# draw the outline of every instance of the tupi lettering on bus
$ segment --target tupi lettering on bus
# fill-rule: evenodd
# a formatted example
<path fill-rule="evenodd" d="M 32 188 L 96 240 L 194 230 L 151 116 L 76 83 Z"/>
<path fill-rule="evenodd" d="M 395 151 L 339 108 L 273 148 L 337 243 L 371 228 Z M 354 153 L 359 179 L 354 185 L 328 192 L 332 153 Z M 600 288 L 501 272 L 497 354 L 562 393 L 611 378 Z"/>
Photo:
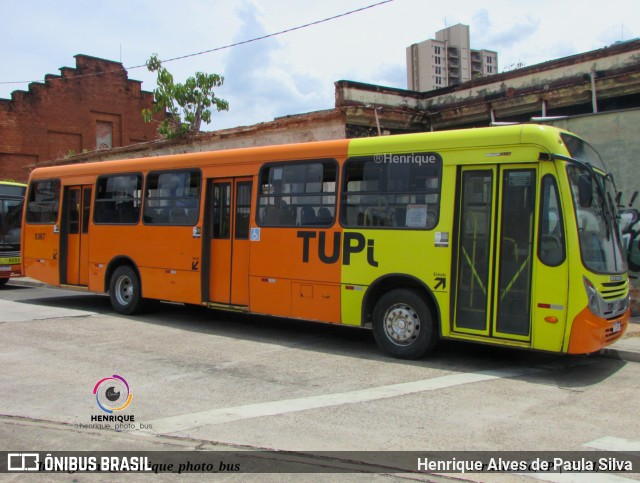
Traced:
<path fill-rule="evenodd" d="M 366 258 L 369 265 L 374 267 L 378 267 L 378 261 L 375 260 L 374 251 L 374 240 L 365 238 L 361 233 L 346 232 L 342 238 L 342 233 L 338 232 L 333 233 L 333 240 L 327 240 L 327 233 L 323 231 L 318 232 L 302 230 L 297 232 L 297 237 L 302 239 L 303 247 L 303 263 L 309 263 L 311 240 L 317 239 L 317 256 L 322 263 L 329 264 L 337 263 L 342 253 L 342 265 L 350 265 L 352 255 L 360 253 L 366 250 Z"/>

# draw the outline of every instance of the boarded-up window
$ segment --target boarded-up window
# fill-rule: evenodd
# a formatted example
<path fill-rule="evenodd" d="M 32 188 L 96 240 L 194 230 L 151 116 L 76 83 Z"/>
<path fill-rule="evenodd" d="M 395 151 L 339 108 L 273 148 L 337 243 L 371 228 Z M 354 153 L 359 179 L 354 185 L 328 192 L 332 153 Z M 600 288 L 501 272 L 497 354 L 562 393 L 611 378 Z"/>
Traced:
<path fill-rule="evenodd" d="M 109 149 L 113 147 L 113 125 L 111 122 L 101 121 L 96 121 L 96 149 Z"/>

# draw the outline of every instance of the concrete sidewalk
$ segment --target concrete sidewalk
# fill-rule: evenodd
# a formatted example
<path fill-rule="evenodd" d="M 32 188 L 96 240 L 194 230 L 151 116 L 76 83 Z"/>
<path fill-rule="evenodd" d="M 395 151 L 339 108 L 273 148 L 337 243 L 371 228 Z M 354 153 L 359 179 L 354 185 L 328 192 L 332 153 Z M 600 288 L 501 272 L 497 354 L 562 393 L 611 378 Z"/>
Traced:
<path fill-rule="evenodd" d="M 62 307 L 54 307 L 48 306 L 44 307 L 23 303 L 8 301 L 0 299 L 0 320 L 3 322 L 26 322 L 36 320 L 43 320 L 56 318 L 81 317 L 96 315 L 96 313 L 82 310 L 70 309 Z"/>
<path fill-rule="evenodd" d="M 598 356 L 633 362 L 640 362 L 640 316 L 632 317 L 624 336 L 621 339 L 599 352 Z M 43 287 L 47 285 L 33 279 L 25 277 L 12 278 L 9 283 L 15 285 Z M 74 311 L 74 315 L 82 316 L 83 315 L 89 315 L 92 313 L 79 311 Z M 54 309 L 49 308 L 52 313 Z"/>

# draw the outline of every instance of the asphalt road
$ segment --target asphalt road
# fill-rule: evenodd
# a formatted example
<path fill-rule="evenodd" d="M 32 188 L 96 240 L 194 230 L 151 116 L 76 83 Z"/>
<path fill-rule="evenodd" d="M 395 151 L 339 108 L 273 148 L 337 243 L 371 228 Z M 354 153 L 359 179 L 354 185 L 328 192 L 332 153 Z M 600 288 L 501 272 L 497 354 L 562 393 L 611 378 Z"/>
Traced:
<path fill-rule="evenodd" d="M 398 361 L 381 354 L 368 331 L 272 318 L 213 312 L 203 308 L 161 303 L 149 313 L 134 317 L 121 317 L 112 311 L 105 296 L 10 285 L 0 290 L 0 451 L 14 451 L 211 449 L 216 450 L 273 449 L 307 455 L 324 451 L 531 451 L 640 451 L 640 364 L 586 356 L 565 356 L 442 341 L 431 356 L 421 361 Z M 126 379 L 133 397 L 130 405 L 121 413 L 134 416 L 134 425 L 119 430 L 90 427 L 93 415 L 101 414 L 92 390 L 98 382 L 115 374 Z M 372 475 L 348 474 L 303 475 L 262 475 L 254 481 L 371 481 Z M 532 474 L 464 475 L 454 477 L 479 481 L 530 481 Z M 536 475 L 546 481 L 604 481 L 584 473 L 571 476 L 564 474 Z M 374 480 L 409 478 L 434 481 L 440 478 L 427 473 L 410 475 L 374 474 Z M 607 475 L 608 481 L 640 480 L 639 473 Z M 96 475 L 76 474 L 73 481 L 101 481 Z M 227 479 L 247 480 L 247 475 L 224 475 Z M 18 482 L 20 475 L 4 475 L 0 478 Z M 201 481 L 203 475 L 181 475 L 186 478 Z M 60 481 L 70 481 L 68 475 L 59 475 Z M 160 475 L 167 482 L 173 475 Z"/>

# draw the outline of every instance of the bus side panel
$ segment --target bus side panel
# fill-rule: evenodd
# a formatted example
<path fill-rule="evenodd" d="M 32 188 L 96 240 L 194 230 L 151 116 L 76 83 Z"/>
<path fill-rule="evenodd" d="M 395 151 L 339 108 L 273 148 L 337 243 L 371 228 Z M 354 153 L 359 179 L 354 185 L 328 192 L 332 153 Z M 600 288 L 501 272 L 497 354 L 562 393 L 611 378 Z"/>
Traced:
<path fill-rule="evenodd" d="M 140 244 L 136 234 L 139 228 L 135 226 L 96 224 L 92 222 L 90 226 L 89 274 L 89 289 L 98 292 L 105 292 L 109 290 L 109 280 L 105 280 L 106 272 L 110 262 L 120 256 L 124 256 L 136 262 L 136 258 L 132 257 L 132 251 L 137 250 Z"/>
<path fill-rule="evenodd" d="M 249 287 L 251 296 L 250 301 L 250 311 L 252 312 L 277 316 L 288 317 L 292 317 L 291 306 L 291 281 L 284 279 L 279 279 L 272 277 L 260 277 L 250 276 L 249 283 Z"/>
<path fill-rule="evenodd" d="M 572 245 L 565 246 L 565 260 L 557 266 L 548 266 L 540 260 L 540 251 L 546 250 L 549 241 L 545 239 L 539 240 L 540 234 L 538 229 L 535 238 L 537 243 L 533 256 L 536 263 L 534 263 L 532 294 L 532 347 L 539 350 L 562 351 L 566 326 L 571 323 L 567 318 L 569 311 L 569 298 L 574 298 L 568 293 L 569 289 L 567 282 L 569 275 L 569 259 Z M 565 233 L 567 233 L 567 221 L 571 216 L 571 199 L 562 201 L 562 217 Z M 555 165 L 550 163 L 541 163 L 539 179 L 543 179 L 546 174 L 550 174 L 557 178 Z M 541 218 L 540 201 L 538 203 L 536 228 L 540 226 Z"/>
<path fill-rule="evenodd" d="M 342 302 L 341 311 L 341 319 L 343 324 L 348 325 L 358 326 L 362 325 L 362 312 L 364 296 L 366 292 L 366 287 L 357 285 L 351 285 L 343 284 L 342 289 L 341 298 Z"/>
<path fill-rule="evenodd" d="M 340 322 L 340 258 L 341 233 L 338 227 L 327 229 L 320 229 L 308 227 L 296 228 L 260 228 L 260 239 L 251 241 L 250 296 L 250 310 L 254 312 L 316 320 L 336 323 Z"/>
<path fill-rule="evenodd" d="M 60 283 L 59 276 L 59 234 L 54 234 L 54 225 L 32 224 L 25 224 L 23 228 L 22 260 L 24 269 L 24 275 L 52 285 L 57 285 Z"/>
<path fill-rule="evenodd" d="M 59 269 L 57 260 L 53 260 L 24 258 L 24 275 L 31 278 L 38 280 L 50 285 L 59 285 Z"/>
<path fill-rule="evenodd" d="M 450 246 L 439 246 L 441 242 L 436 242 L 437 228 L 429 231 L 399 230 L 345 230 L 345 233 L 359 233 L 366 238 L 366 249 L 358 253 L 351 254 L 349 261 L 344 263 L 342 273 L 344 303 L 342 310 L 343 323 L 351 325 L 361 325 L 362 298 L 365 293 L 358 288 L 367 287 L 377 279 L 390 274 L 410 277 L 418 280 L 434 294 L 442 320 L 449 320 L 448 308 L 451 255 Z M 355 285 L 355 290 L 350 288 Z"/>
<path fill-rule="evenodd" d="M 142 293 L 144 297 L 159 300 L 177 301 L 185 303 L 200 304 L 200 291 L 194 289 L 194 282 L 199 284 L 199 272 L 195 277 L 192 271 L 159 268 L 139 267 L 142 289 Z"/>
<path fill-rule="evenodd" d="M 335 209 L 336 218 L 331 228 L 306 225 L 291 227 L 270 227 L 258 226 L 260 198 L 259 180 L 256 186 L 251 225 L 252 233 L 250 244 L 250 283 L 249 308 L 253 312 L 340 323 L 340 252 L 342 231 L 337 219 L 337 204 Z M 350 140 L 338 140 L 327 142 L 291 145 L 265 150 L 254 160 L 262 162 L 292 161 L 335 160 L 340 164 L 346 156 Z M 339 182 L 335 188 L 339 191 Z M 336 202 L 339 196 L 336 190 Z"/>
<path fill-rule="evenodd" d="M 366 229 L 345 231 L 364 234 L 366 249 L 361 253 L 352 254 L 348 263 L 344 263 L 342 271 L 343 296 L 342 319 L 345 324 L 358 325 L 362 323 L 363 298 L 366 290 L 373 282 L 387 275 L 402 276 L 416 280 L 433 294 L 437 306 L 434 318 L 440 317 L 435 323 L 440 324 L 443 335 L 449 334 L 450 306 L 449 302 L 452 281 L 451 270 L 452 233 L 455 192 L 455 167 L 444 163 L 442 167 L 437 225 L 431 230 L 411 229 L 388 229 L 382 230 Z M 452 156 L 450 149 L 460 141 L 457 137 L 434 146 L 425 142 L 427 137 L 423 135 L 408 135 L 400 138 L 389 136 L 350 140 L 348 157 L 410 153 L 434 152 L 445 158 Z M 453 160 L 458 160 L 460 153 L 456 152 Z M 449 151 L 442 148 L 448 145 Z"/>
<path fill-rule="evenodd" d="M 108 281 L 106 281 L 107 285 L 105 285 L 106 268 L 107 268 L 106 264 L 102 263 L 89 263 L 89 275 L 88 284 L 89 290 L 96 292 L 107 292 L 109 288 L 108 285 Z"/>
<path fill-rule="evenodd" d="M 193 238 L 193 226 L 132 226 L 92 225 L 92 234 L 90 250 L 90 279 L 100 284 L 89 288 L 99 291 L 103 288 L 99 276 L 113 260 L 123 256 L 132 261 L 141 274 L 142 293 L 145 297 L 180 302 L 197 304 L 201 303 L 200 278 L 201 265 L 200 260 L 200 238 Z M 103 289 L 108 290 L 109 280 Z"/>
<path fill-rule="evenodd" d="M 294 282 L 291 284 L 292 290 L 291 298 L 292 302 L 292 313 L 294 317 L 312 320 L 320 320 L 337 323 L 340 322 L 340 286 L 336 284 L 332 285 L 324 284 L 316 284 L 305 282 Z M 319 319 L 319 313 L 323 318 Z"/>
<path fill-rule="evenodd" d="M 535 263 L 534 281 L 532 292 L 534 299 L 532 303 L 532 347 L 539 350 L 558 351 L 562 350 L 567 312 L 567 290 L 568 262 L 566 261 L 558 267 L 550 267 L 540 263 Z M 558 322 L 546 322 L 545 318 L 552 321 L 557 319 Z"/>

